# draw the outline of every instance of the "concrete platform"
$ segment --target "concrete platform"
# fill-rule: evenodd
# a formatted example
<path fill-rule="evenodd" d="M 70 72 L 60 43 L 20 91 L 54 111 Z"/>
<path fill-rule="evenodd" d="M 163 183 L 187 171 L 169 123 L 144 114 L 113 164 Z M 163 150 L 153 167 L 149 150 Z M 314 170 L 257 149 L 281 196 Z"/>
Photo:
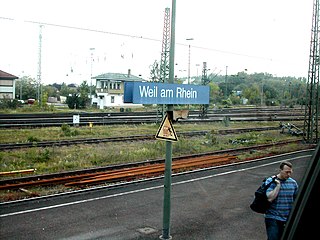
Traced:
<path fill-rule="evenodd" d="M 116 187 L 112 189 L 102 189 L 92 192 L 85 192 L 76 194 L 11 204 L 0 205 L 0 233 L 1 239 L 59 239 L 70 240 L 99 239 L 117 240 L 142 239 L 158 239 L 162 232 L 163 188 L 163 179 Z M 172 239 L 217 240 L 255 240 L 266 239 L 263 215 L 252 212 L 249 205 L 252 200 L 254 192 L 264 177 L 274 174 L 278 168 L 280 160 L 291 160 L 294 166 L 293 177 L 299 182 L 302 178 L 309 162 L 312 152 L 301 154 L 285 155 L 275 158 L 268 158 L 261 161 L 222 167 L 190 174 L 173 177 L 172 190 L 171 221 L 171 233 Z"/>

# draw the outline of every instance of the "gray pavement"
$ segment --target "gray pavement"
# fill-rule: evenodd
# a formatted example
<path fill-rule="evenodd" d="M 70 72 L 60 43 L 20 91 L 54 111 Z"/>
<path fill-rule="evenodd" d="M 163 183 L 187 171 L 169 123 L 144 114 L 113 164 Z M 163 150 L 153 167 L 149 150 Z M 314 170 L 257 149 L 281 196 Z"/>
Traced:
<path fill-rule="evenodd" d="M 162 231 L 163 179 L 117 187 L 61 197 L 53 197 L 48 199 L 23 202 L 12 204 L 0 205 L 0 239 L 64 239 L 68 240 L 101 239 L 119 240 L 140 239 L 158 239 Z M 265 234 L 263 215 L 252 212 L 249 207 L 254 192 L 264 177 L 274 174 L 281 160 L 292 160 L 294 167 L 293 177 L 300 183 L 313 152 L 308 152 L 304 158 L 302 153 L 274 158 L 270 158 L 260 161 L 217 168 L 211 170 L 173 177 L 171 215 L 171 233 L 172 239 L 216 240 L 257 240 L 266 239 Z"/>

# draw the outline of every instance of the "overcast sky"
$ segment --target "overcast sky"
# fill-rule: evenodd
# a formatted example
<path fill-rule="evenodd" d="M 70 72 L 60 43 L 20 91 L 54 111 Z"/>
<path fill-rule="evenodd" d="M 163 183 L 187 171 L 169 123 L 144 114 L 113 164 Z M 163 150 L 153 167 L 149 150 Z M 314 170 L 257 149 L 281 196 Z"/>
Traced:
<path fill-rule="evenodd" d="M 44 84 L 65 82 L 79 84 L 84 80 L 89 80 L 91 74 L 95 76 L 102 73 L 111 72 L 126 73 L 129 68 L 132 74 L 148 79 L 150 75 L 149 66 L 156 60 L 160 60 L 165 7 L 171 7 L 171 0 L 57 0 L 53 1 L 31 0 L 0 0 L 1 11 L 0 16 L 0 69 L 20 77 L 26 75 L 37 78 L 39 45 L 39 23 L 45 23 L 42 28 L 41 69 L 41 79 Z M 201 75 L 202 63 L 206 62 L 210 72 L 224 74 L 228 65 L 228 76 L 247 69 L 248 73 L 267 72 L 277 76 L 286 76 L 307 77 L 312 21 L 313 0 L 177 0 L 176 21 L 175 76 L 187 78 L 189 45 L 190 43 L 191 75 Z M 93 58 L 93 63 L 91 69 L 91 53 Z M 195 39 L 187 42 L 186 38 Z"/>

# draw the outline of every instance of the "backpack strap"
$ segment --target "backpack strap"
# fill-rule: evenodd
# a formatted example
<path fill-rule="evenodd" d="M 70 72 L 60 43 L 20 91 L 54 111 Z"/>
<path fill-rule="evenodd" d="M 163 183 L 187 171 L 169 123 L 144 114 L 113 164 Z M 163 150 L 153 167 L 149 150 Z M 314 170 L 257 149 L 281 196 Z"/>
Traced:
<path fill-rule="evenodd" d="M 277 178 L 276 174 L 275 176 L 273 176 L 271 181 L 266 185 L 265 184 L 266 178 L 264 181 L 264 186 L 267 190 L 271 185 L 271 184 L 275 182 L 276 177 Z"/>

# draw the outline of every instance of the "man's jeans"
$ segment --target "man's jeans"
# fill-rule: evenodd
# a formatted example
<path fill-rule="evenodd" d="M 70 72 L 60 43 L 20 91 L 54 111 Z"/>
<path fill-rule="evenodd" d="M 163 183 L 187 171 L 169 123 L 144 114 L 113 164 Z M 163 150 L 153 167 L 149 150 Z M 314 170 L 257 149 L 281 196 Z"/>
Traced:
<path fill-rule="evenodd" d="M 269 218 L 265 218 L 265 222 L 268 239 L 269 240 L 280 240 L 285 226 L 285 222 Z"/>

